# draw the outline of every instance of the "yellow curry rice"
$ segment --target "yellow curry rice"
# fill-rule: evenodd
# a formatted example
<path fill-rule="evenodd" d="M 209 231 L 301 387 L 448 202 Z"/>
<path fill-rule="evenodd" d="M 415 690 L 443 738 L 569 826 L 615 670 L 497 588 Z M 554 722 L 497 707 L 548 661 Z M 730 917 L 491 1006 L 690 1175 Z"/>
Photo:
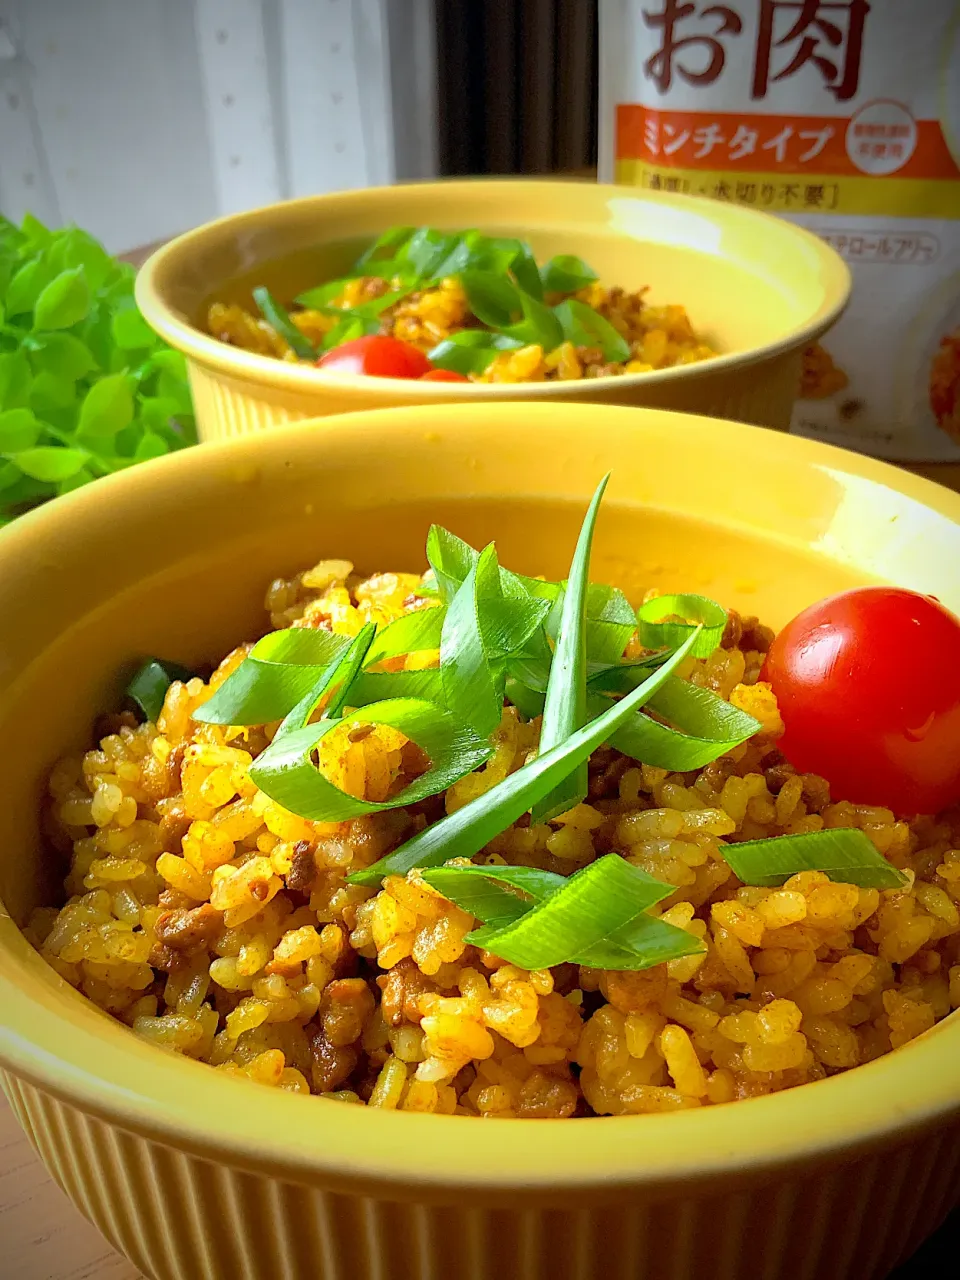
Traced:
<path fill-rule="evenodd" d="M 482 374 L 471 375 L 471 381 L 506 383 L 574 380 L 612 375 L 642 373 L 695 363 L 718 354 L 696 334 L 683 305 L 650 306 L 645 300 L 646 289 L 630 292 L 593 282 L 572 295 L 550 294 L 546 300 L 554 304 L 569 295 L 594 308 L 631 345 L 630 359 L 620 362 L 606 361 L 600 348 L 564 342 L 550 352 L 537 343 L 500 353 Z M 484 327 L 470 311 L 463 287 L 458 278 L 446 278 L 433 287 L 406 296 L 380 314 L 380 333 L 406 341 L 426 354 L 439 343 L 462 329 Z M 209 332 L 220 340 L 257 353 L 296 363 L 301 361 L 286 341 L 265 321 L 237 304 L 212 303 L 207 318 Z M 399 286 L 401 281 L 368 276 L 349 281 L 331 307 L 349 308 L 378 297 Z M 337 315 L 310 309 L 290 312 L 290 320 L 317 347 L 338 321 Z"/>
<path fill-rule="evenodd" d="M 249 645 L 231 652 L 211 678 L 170 686 L 158 725 L 116 716 L 94 751 L 60 762 L 51 773 L 48 830 L 72 860 L 65 907 L 36 911 L 28 933 L 58 973 L 148 1041 L 267 1085 L 384 1108 L 501 1117 L 556 1117 L 645 1113 L 728 1102 L 799 1085 L 874 1059 L 927 1030 L 960 1002 L 960 815 L 898 821 L 888 809 L 831 802 L 825 781 L 793 771 L 776 749 L 782 727 L 772 693 L 756 681 L 771 632 L 731 612 L 722 647 L 707 659 L 689 660 L 681 673 L 752 713 L 763 725 L 758 736 L 696 773 L 672 775 L 602 748 L 591 758 L 589 799 L 546 826 L 518 822 L 486 847 L 485 859 L 569 873 L 612 850 L 677 889 L 657 910 L 669 922 L 705 940 L 707 950 L 642 972 L 602 972 L 569 965 L 528 973 L 464 943 L 475 921 L 412 874 L 388 877 L 379 891 L 345 885 L 346 873 L 369 865 L 409 835 L 502 780 L 537 750 L 538 725 L 505 708 L 491 761 L 430 802 L 342 823 L 310 822 L 285 811 L 255 788 L 247 768 L 277 728 L 198 725 L 190 715 L 243 659 Z M 719 852 L 724 841 L 852 826 L 862 829 L 881 853 L 911 876 L 909 888 L 884 892 L 831 882 L 820 872 L 798 874 L 778 889 L 741 886 Z M 271 626 L 318 626 L 349 635 L 423 605 L 415 575 L 381 574 L 361 582 L 347 561 L 328 561 L 268 589 Z M 393 730 L 377 727 L 364 738 L 328 736 L 321 764 L 332 780 L 353 793 L 381 800 L 423 765 L 416 748 Z M 436 663 L 436 655 L 420 654 L 400 662 Z"/>

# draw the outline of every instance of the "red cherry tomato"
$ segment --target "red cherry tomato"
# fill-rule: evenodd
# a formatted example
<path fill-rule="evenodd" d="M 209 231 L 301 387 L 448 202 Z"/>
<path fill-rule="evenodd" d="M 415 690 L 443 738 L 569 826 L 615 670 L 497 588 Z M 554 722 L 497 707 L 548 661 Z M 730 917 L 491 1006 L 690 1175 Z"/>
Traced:
<path fill-rule="evenodd" d="M 361 374 L 371 376 L 417 379 L 429 372 L 432 367 L 424 354 L 411 344 L 387 335 L 371 335 L 346 342 L 325 353 L 317 362 L 319 367 L 341 373 Z"/>
<path fill-rule="evenodd" d="M 798 770 L 818 773 L 829 781 L 834 798 L 887 807 L 902 815 L 937 812 L 960 800 L 960 620 L 931 597 L 898 588 L 870 587 L 850 590 L 812 605 L 778 634 L 767 656 L 760 678 L 771 683 L 786 728 L 779 748 Z"/>
<path fill-rule="evenodd" d="M 470 380 L 467 376 L 455 371 L 441 368 L 434 368 L 421 376 L 420 380 L 425 380 L 443 382 L 469 382 Z"/>

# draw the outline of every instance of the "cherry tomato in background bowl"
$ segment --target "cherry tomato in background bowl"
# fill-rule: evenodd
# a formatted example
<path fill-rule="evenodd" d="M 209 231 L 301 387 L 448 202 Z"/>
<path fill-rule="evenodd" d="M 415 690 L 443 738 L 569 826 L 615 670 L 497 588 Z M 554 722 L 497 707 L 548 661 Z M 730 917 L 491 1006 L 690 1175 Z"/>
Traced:
<path fill-rule="evenodd" d="M 370 335 L 343 343 L 322 355 L 317 363 L 319 367 L 330 371 L 371 376 L 419 379 L 432 370 L 432 366 L 425 355 L 416 347 L 399 339 L 385 335 Z"/>
<path fill-rule="evenodd" d="M 887 807 L 899 815 L 935 813 L 960 800 L 960 620 L 932 597 L 897 588 L 878 586 L 850 590 L 812 605 L 783 628 L 774 641 L 759 677 L 772 685 L 786 730 L 778 746 L 796 769 L 821 774 L 830 784 L 834 798 Z"/>
<path fill-rule="evenodd" d="M 469 382 L 470 380 L 467 376 L 456 371 L 440 368 L 433 368 L 421 376 L 419 380 L 434 381 L 459 382 Z"/>

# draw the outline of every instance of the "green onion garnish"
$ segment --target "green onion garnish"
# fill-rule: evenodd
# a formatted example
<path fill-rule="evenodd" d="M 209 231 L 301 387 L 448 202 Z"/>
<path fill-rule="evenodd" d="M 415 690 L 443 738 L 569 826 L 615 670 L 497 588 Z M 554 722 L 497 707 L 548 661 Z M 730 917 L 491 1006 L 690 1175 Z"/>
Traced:
<path fill-rule="evenodd" d="M 605 476 L 597 487 L 582 525 L 562 601 L 558 638 L 552 658 L 545 696 L 539 751 L 545 753 L 563 742 L 587 721 L 586 678 L 585 608 L 591 549 L 597 514 L 609 477 Z M 532 805 L 531 823 L 542 823 L 570 809 L 588 795 L 587 763 L 585 759 L 548 794 Z"/>
<path fill-rule="evenodd" d="M 552 257 L 539 271 L 544 292 L 561 293 L 575 293 L 598 279 L 597 273 L 576 255 L 563 254 Z"/>
<path fill-rule="evenodd" d="M 325 631 L 308 628 L 288 628 L 267 635 L 257 642 L 250 654 L 205 703 L 194 712 L 193 718 L 202 723 L 234 725 L 257 725 L 279 720 L 288 715 L 323 675 L 330 663 L 343 654 L 349 645 L 349 639 Z"/>
<path fill-rule="evenodd" d="M 672 594 L 653 598 L 641 605 L 637 612 L 639 640 L 646 648 L 655 649 L 675 646 L 691 633 L 695 626 L 702 627 L 700 638 L 693 652 L 696 657 L 706 657 L 715 651 L 720 643 L 727 621 L 726 611 L 712 599 L 696 594 Z M 667 621 L 675 617 L 687 620 L 683 622 Z"/>
<path fill-rule="evenodd" d="M 155 723 L 162 711 L 167 691 L 174 681 L 189 681 L 193 675 L 189 670 L 177 664 L 154 659 L 150 659 L 137 671 L 126 688 L 126 696 L 137 704 L 148 721 Z"/>
<path fill-rule="evenodd" d="M 300 330 L 293 323 L 288 313 L 272 296 L 267 288 L 262 286 L 253 289 L 253 298 L 265 320 L 299 357 L 306 359 L 315 359 L 317 354 L 312 344 Z"/>
<path fill-rule="evenodd" d="M 885 859 L 861 830 L 853 828 L 835 828 L 817 832 L 782 836 L 723 845 L 720 851 L 739 879 L 745 884 L 763 886 L 779 886 L 794 875 L 806 871 L 821 871 L 833 880 L 865 888 L 892 889 L 903 888 L 909 878 Z"/>
<path fill-rule="evenodd" d="M 350 883 L 378 884 L 386 874 L 403 874 L 415 867 L 440 865 L 454 856 L 470 857 L 481 850 L 492 838 L 511 825 L 536 802 L 545 796 L 626 721 L 666 679 L 692 648 L 700 632 L 696 631 L 669 659 L 641 685 L 559 745 L 526 764 L 495 787 L 429 827 L 392 853 L 369 868 L 347 877 Z"/>
<path fill-rule="evenodd" d="M 631 353 L 630 345 L 606 319 L 586 304 L 574 298 L 569 298 L 555 307 L 555 313 L 562 330 L 563 338 L 577 346 L 599 346 L 606 361 L 619 363 L 629 360 Z"/>

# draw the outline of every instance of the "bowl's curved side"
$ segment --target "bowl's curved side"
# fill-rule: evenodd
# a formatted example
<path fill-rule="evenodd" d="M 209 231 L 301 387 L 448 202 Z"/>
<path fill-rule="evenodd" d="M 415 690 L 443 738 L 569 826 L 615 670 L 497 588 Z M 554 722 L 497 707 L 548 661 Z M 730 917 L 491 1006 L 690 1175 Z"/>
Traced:
<path fill-rule="evenodd" d="M 668 410 L 732 420 L 783 431 L 788 430 L 800 379 L 802 351 L 798 348 L 764 358 L 756 364 L 713 369 L 710 361 L 697 368 L 697 377 L 646 383 L 639 377 L 606 378 L 544 384 L 503 384 L 460 390 L 457 383 L 431 382 L 423 384 L 376 378 L 357 379 L 344 386 L 343 380 L 315 380 L 313 387 L 288 387 L 236 375 L 190 357 L 188 370 L 200 440 L 210 442 L 310 419 L 416 403 L 441 402 L 450 407 L 475 402 L 474 391 L 483 390 L 485 402 L 538 399 Z"/>
<path fill-rule="evenodd" d="M 541 1250 L 564 1280 L 619 1273 L 594 1261 L 614 1257 L 621 1277 L 708 1274 L 701 1239 L 722 1251 L 728 1276 L 871 1277 L 930 1227 L 956 1194 L 960 1101 L 955 1065 L 960 1019 L 952 1017 L 904 1048 L 859 1069 L 787 1093 L 669 1116 L 505 1125 L 341 1107 L 222 1078 L 205 1066 L 159 1053 L 85 1002 L 42 961 L 0 908 L 0 1056 L 18 1112 L 53 1169 L 108 1235 L 161 1276 L 217 1275 L 202 1260 L 205 1248 L 221 1271 L 239 1270 L 239 1241 L 278 1273 L 413 1280 L 419 1250 L 437 1278 L 477 1255 L 476 1276 L 539 1276 Z M 960 496 L 876 462 L 791 437 L 710 420 L 602 407 L 515 403 L 461 406 L 456 414 L 420 408 L 342 419 L 320 432 L 292 427 L 173 457 L 105 479 L 19 521 L 0 537 L 0 773 L 14 802 L 0 808 L 0 860 L 5 907 L 18 920 L 32 906 L 26 868 L 39 865 L 34 799 L 43 768 L 110 693 L 112 672 L 142 644 L 168 645 L 167 655 L 199 660 L 205 644 L 229 646 L 258 607 L 256 582 L 306 554 L 355 550 L 359 562 L 417 554 L 438 503 L 459 501 L 467 537 L 494 532 L 517 569 L 553 572 L 596 480 L 612 466 L 611 499 L 598 524 L 594 572 L 635 594 L 651 581 L 676 590 L 696 568 L 701 586 L 780 625 L 814 595 L 878 576 L 933 592 L 960 609 Z M 68 656 L 74 673 L 70 698 L 63 699 L 61 674 Z M 761 1263 L 748 1272 L 736 1269 L 748 1243 Z M 748 575 L 737 548 L 752 550 Z"/>
<path fill-rule="evenodd" d="M 850 276 L 845 264 L 831 248 L 804 229 L 755 211 L 687 196 L 631 192 L 600 184 L 473 180 L 404 186 L 301 199 L 219 220 L 179 237 L 150 258 L 137 278 L 137 300 L 151 326 L 190 360 L 201 437 L 211 439 L 303 417 L 406 404 L 505 399 L 574 399 L 675 409 L 786 429 L 799 382 L 800 352 L 837 321 L 849 298 Z M 696 299 L 718 322 L 732 315 L 729 298 L 750 318 L 727 353 L 698 365 L 578 382 L 472 385 L 466 393 L 455 384 L 363 378 L 325 373 L 321 382 L 309 368 L 273 360 L 217 342 L 194 324 L 198 307 L 211 290 L 210 278 L 246 278 L 257 262 L 272 263 L 288 244 L 298 262 L 319 233 L 342 237 L 346 226 L 372 234 L 392 221 L 413 222 L 428 216 L 442 225 L 478 224 L 516 233 L 560 237 L 566 250 L 572 237 L 609 256 L 611 244 L 622 244 L 621 262 L 669 260 L 666 298 Z M 296 290 L 293 266 L 273 266 L 276 289 Z M 657 255 L 630 252 L 634 241 L 660 245 Z"/>
<path fill-rule="evenodd" d="M 406 1187 L 403 1200 L 359 1195 L 243 1170 L 225 1161 L 216 1164 L 112 1125 L 10 1075 L 1 1078 L 17 1116 L 60 1186 L 113 1245 L 153 1280 L 191 1280 L 241 1275 L 247 1280 L 315 1275 L 326 1280 L 444 1280 L 455 1276 L 486 1280 L 697 1280 L 812 1280 L 881 1280 L 937 1228 L 960 1198 L 960 1126 L 954 1125 L 882 1153 L 799 1176 L 732 1181 L 700 1193 L 679 1186 L 670 1193 L 556 1203 L 548 1196 L 440 1196 Z"/>

